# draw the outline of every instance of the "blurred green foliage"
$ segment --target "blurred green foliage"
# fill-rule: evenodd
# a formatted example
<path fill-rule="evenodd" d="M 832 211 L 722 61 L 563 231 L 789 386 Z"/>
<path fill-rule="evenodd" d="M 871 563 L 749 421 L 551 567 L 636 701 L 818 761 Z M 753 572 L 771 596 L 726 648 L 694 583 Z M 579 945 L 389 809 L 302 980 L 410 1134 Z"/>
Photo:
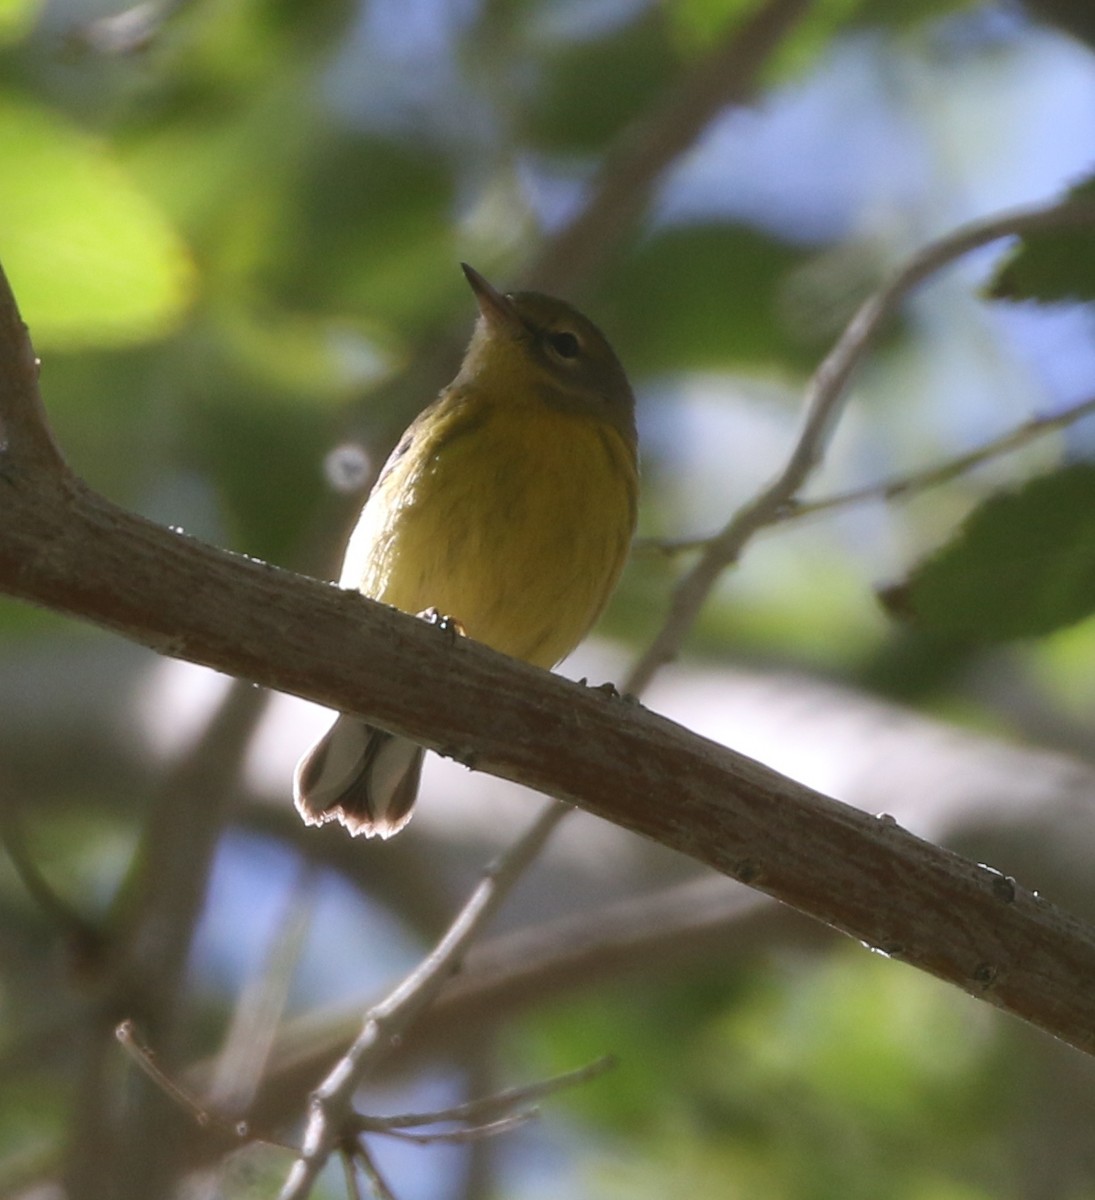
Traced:
<path fill-rule="evenodd" d="M 449 377 L 474 313 L 457 265 L 463 257 L 508 286 L 582 203 L 598 170 L 638 139 L 699 61 L 763 7 L 761 0 L 428 3 L 266 0 L 185 0 L 114 11 L 105 3 L 0 1 L 0 253 L 39 351 L 48 414 L 73 469 L 112 500 L 239 551 L 329 576 L 362 491 L 406 423 Z M 512 1168 L 487 1160 L 510 1196 L 748 1196 L 759 1200 L 967 1200 L 1093 1196 L 1091 1073 L 960 994 L 854 947 L 740 949 L 730 930 L 720 956 L 593 988 L 511 1025 L 501 1039 L 499 1075 L 565 1069 L 610 1050 L 622 1058 L 618 1072 L 546 1106 L 540 1142 L 518 1143 Z M 981 141 L 932 142 L 936 103 L 988 114 L 1052 38 L 1011 11 L 955 0 L 818 0 L 761 67 L 762 92 L 740 126 L 790 127 L 795 161 L 742 154 L 700 214 L 676 219 L 654 210 L 605 227 L 604 265 L 576 300 L 607 330 L 636 384 L 644 446 L 643 533 L 670 538 L 709 534 L 779 469 L 796 434 L 802 385 L 835 324 L 917 244 L 964 218 L 972 162 L 995 187 L 1024 143 L 1002 127 L 997 161 Z M 907 505 L 862 505 L 768 530 L 714 593 L 687 647 L 691 663 L 819 670 L 864 690 L 1090 754 L 1095 650 L 1092 622 L 1093 473 L 1090 429 L 1055 439 Z M 338 912 L 322 932 L 352 962 L 426 944 L 488 851 L 474 829 L 443 843 L 414 827 L 393 846 L 362 848 L 300 831 L 283 786 L 266 796 L 243 769 L 250 736 L 178 797 L 194 699 L 156 691 L 155 657 L 0 597 L 0 802 L 26 826 L 33 859 L 61 896 L 107 936 L 142 846 L 227 779 L 237 800 L 220 846 L 237 926 L 228 952 L 197 939 L 174 1054 L 184 1064 L 216 1049 L 252 970 L 261 919 L 291 887 L 253 847 L 274 840 L 292 875 L 338 880 Z M 73 970 L 72 945 L 0 854 L 0 1192 L 65 1172 L 66 1144 L 142 1106 L 110 1043 L 110 1024 L 141 991 L 111 992 L 96 971 Z M 860 375 L 814 492 L 837 493 L 957 455 L 1044 404 L 1035 372 L 992 322 L 1020 306 L 983 302 L 970 279 L 951 277 L 906 306 L 872 368 Z M 1028 238 L 995 279 L 994 297 L 1056 302 L 1092 299 L 1092 235 L 1079 232 Z M 636 849 L 632 868 L 599 859 L 595 839 L 587 861 L 547 862 L 527 920 L 653 886 L 680 869 Z M 658 629 L 689 552 L 636 554 L 603 629 L 634 652 Z M 399 1197 L 504 1194 L 426 1164 L 391 1180 Z M 271 1194 L 283 1152 L 264 1148 L 227 1178 L 223 1195 Z M 883 618 L 871 586 L 925 561 L 911 576 L 912 630 Z M 821 178 L 844 206 L 839 219 L 802 223 L 804 179 Z M 360 447 L 362 475 L 340 484 L 324 467 L 331 450 Z M 535 1164 L 545 1145 L 568 1162 L 544 1193 Z M 656 167 L 661 182 L 704 157 L 703 143 Z M 1076 868 L 1038 844 L 1046 887 Z M 180 739 L 168 753 L 148 731 L 157 721 Z M 97 1193 L 68 1165 L 73 1200 Z M 185 864 L 193 848 L 184 839 L 160 861 Z M 295 998 L 325 1010 L 344 995 Z M 763 202 L 798 190 L 798 208 Z"/>
<path fill-rule="evenodd" d="M 613 329 L 621 332 L 614 339 L 626 361 L 639 373 L 804 366 L 813 360 L 784 319 L 779 307 L 780 287 L 804 256 L 777 239 L 721 222 L 668 229 L 643 240 L 612 275 L 611 292 L 597 298 Z M 726 309 L 699 306 L 697 298 L 717 290 L 725 299 Z"/>
<path fill-rule="evenodd" d="M 758 1197 L 1003 1197 L 1018 1196 L 1015 1159 L 996 1138 L 1000 1125 L 1017 1118 L 1019 1063 L 1009 1061 L 1000 1030 L 981 1007 L 937 982 L 845 948 L 824 963 L 788 962 L 774 970 L 757 961 L 731 978 L 702 975 L 687 987 L 669 986 L 642 996 L 622 987 L 553 1015 L 527 1032 L 538 1070 L 553 1071 L 600 1046 L 619 1056 L 617 1072 L 582 1090 L 568 1104 L 575 1119 L 596 1124 L 606 1138 L 603 1152 L 590 1164 L 600 1195 L 657 1196 L 672 1188 L 715 1198 L 729 1178 Z M 926 1145 L 932 1152 L 918 1157 L 916 1147 Z M 655 1095 L 655 1106 L 640 1100 Z"/>

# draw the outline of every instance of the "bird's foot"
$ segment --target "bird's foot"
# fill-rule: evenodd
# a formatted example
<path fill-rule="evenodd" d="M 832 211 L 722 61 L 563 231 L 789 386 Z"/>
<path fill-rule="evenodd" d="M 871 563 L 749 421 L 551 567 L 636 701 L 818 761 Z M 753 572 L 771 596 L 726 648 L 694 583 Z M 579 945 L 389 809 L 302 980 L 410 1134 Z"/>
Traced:
<path fill-rule="evenodd" d="M 431 606 L 417 614 L 418 617 L 433 625 L 441 631 L 447 634 L 454 645 L 456 637 L 467 637 L 467 631 L 460 621 L 450 615 L 443 614 L 436 608 Z"/>

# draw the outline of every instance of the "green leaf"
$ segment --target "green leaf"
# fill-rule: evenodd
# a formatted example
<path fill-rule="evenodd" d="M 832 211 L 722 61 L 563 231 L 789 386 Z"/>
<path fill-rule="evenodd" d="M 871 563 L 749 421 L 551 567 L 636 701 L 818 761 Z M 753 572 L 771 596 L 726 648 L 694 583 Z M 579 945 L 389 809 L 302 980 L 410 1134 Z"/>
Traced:
<path fill-rule="evenodd" d="M 38 348 L 130 344 L 163 335 L 179 318 L 188 304 L 193 287 L 193 269 L 184 246 L 160 211 L 141 193 L 103 144 L 83 133 L 52 111 L 0 94 L 0 162 L 4 163 L 3 186 L 0 190 L 0 254 Z"/>
<path fill-rule="evenodd" d="M 1016 492 L 995 495 L 973 512 L 952 540 L 916 568 L 905 583 L 882 594 L 883 603 L 893 612 L 936 634 L 980 641 L 997 641 L 1045 634 L 1083 619 L 1095 612 L 1095 465 L 1084 462 L 1035 479 Z"/>
<path fill-rule="evenodd" d="M 809 365 L 813 352 L 782 317 L 781 289 L 789 270 L 803 261 L 803 253 L 756 231 L 731 225 L 699 225 L 664 230 L 636 248 L 611 276 L 610 287 L 588 307 L 600 315 L 623 359 L 634 372 L 665 372 L 677 370 L 713 370 L 778 364 Z"/>
<path fill-rule="evenodd" d="M 996 299 L 1013 300 L 1033 299 L 1042 302 L 1087 301 L 1095 300 L 1095 229 L 1088 227 L 1045 231 L 1025 236 L 1000 267 L 987 290 L 989 296 Z M 1095 177 L 1071 189 L 1069 196 L 1095 199 Z"/>

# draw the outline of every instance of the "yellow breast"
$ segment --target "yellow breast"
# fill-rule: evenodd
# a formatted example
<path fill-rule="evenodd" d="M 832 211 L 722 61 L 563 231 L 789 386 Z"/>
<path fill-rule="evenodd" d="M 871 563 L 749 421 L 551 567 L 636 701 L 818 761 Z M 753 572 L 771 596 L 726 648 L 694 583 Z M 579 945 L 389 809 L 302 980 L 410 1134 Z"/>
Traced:
<path fill-rule="evenodd" d="M 448 391 L 412 428 L 404 446 L 397 450 L 366 504 L 347 551 L 341 583 L 410 613 L 432 607 L 460 622 L 470 636 L 508 654 L 549 668 L 580 642 L 603 608 L 626 560 L 635 523 L 638 473 L 633 450 L 615 428 L 591 415 L 554 409 L 535 396 L 495 403 L 473 390 Z"/>

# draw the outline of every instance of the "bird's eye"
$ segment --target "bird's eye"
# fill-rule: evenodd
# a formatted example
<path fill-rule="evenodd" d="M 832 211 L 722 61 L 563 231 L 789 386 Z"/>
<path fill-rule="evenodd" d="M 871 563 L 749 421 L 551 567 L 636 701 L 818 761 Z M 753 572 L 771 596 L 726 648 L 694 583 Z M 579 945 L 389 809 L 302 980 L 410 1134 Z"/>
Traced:
<path fill-rule="evenodd" d="M 580 344 L 576 335 L 568 331 L 560 331 L 548 335 L 546 340 L 552 351 L 561 358 L 570 360 L 576 358 L 580 351 Z"/>

